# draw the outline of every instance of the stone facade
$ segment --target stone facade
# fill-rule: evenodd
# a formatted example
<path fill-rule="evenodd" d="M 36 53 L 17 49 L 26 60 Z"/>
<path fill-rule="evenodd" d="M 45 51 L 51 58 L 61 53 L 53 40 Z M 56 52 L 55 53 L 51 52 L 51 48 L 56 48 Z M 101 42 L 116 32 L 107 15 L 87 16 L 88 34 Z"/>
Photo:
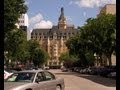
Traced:
<path fill-rule="evenodd" d="M 101 7 L 100 14 L 103 13 L 110 14 L 114 14 L 112 15 L 116 14 L 116 4 L 109 4 L 105 5 L 102 9 Z"/>
<path fill-rule="evenodd" d="M 48 59 L 47 65 L 52 66 L 60 66 L 62 64 L 59 60 L 60 54 L 67 51 L 67 48 L 65 44 L 66 40 L 70 37 L 78 33 L 78 30 L 73 26 L 75 25 L 67 25 L 66 23 L 66 19 L 64 15 L 64 10 L 65 9 L 61 8 L 61 14 L 58 20 L 58 25 L 56 26 L 54 26 L 50 29 L 33 29 L 33 30 L 31 34 L 31 39 L 33 40 L 37 40 L 42 48 L 46 51 L 47 51 L 50 57 L 49 61 Z"/>

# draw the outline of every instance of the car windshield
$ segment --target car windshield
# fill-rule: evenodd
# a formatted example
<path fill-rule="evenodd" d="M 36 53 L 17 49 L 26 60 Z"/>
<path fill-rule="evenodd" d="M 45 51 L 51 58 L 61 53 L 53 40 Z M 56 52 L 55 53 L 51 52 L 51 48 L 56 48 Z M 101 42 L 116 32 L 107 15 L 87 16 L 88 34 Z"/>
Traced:
<path fill-rule="evenodd" d="M 20 73 L 15 73 L 6 79 L 5 82 L 33 82 L 35 75 L 35 73 L 30 73 L 26 72 L 22 73 L 24 72 Z"/>

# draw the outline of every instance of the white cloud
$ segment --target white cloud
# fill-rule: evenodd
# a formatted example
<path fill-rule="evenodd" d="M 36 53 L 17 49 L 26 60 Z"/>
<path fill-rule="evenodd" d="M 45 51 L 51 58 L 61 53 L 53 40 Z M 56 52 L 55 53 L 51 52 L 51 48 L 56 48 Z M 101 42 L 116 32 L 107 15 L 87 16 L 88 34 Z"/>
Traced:
<path fill-rule="evenodd" d="M 52 28 L 53 24 L 52 22 L 48 20 L 44 20 L 44 18 L 42 14 L 40 13 L 39 13 L 34 16 L 30 18 L 29 23 L 29 28 L 31 33 L 33 29 L 39 29 L 37 28 L 42 29 L 44 28 L 45 29 Z"/>
<path fill-rule="evenodd" d="M 38 13 L 38 14 L 34 16 L 31 18 L 30 17 L 29 24 L 34 24 L 39 22 L 44 19 L 43 18 L 42 14 Z"/>
<path fill-rule="evenodd" d="M 35 24 L 33 28 L 38 29 L 38 28 L 41 29 L 47 29 L 45 28 L 49 29 L 47 28 L 52 28 L 53 24 L 52 22 L 48 20 L 48 21 L 43 20 L 41 21 L 40 22 Z"/>
<path fill-rule="evenodd" d="M 69 5 L 74 4 L 78 5 L 80 7 L 85 7 L 89 8 L 98 7 L 102 6 L 106 4 L 116 4 L 116 0 L 73 0 L 69 2 Z"/>

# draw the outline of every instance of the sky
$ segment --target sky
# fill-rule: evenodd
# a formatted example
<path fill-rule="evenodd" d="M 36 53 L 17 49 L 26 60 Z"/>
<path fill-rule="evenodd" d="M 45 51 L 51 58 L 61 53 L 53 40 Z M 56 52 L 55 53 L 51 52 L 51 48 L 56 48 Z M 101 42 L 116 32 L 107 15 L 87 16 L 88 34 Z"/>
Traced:
<path fill-rule="evenodd" d="M 61 7 L 65 8 L 64 9 L 64 14 L 67 20 L 67 24 L 73 24 L 76 26 L 74 27 L 82 26 L 84 25 L 86 20 L 89 18 L 94 17 L 92 18 L 96 17 L 96 16 L 99 12 L 100 11 L 100 7 L 102 7 L 106 4 L 116 4 L 116 0 L 24 0 L 26 1 L 25 4 L 27 5 L 28 9 L 27 13 L 29 18 L 29 30 L 33 31 L 33 28 L 50 28 L 54 25 L 57 25 L 58 23 L 58 19 L 60 15 Z"/>

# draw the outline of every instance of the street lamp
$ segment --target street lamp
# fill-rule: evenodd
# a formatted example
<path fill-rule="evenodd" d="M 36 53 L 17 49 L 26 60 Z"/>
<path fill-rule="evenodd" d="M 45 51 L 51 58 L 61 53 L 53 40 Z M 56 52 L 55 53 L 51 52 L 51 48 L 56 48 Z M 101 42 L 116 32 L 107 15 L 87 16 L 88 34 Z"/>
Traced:
<path fill-rule="evenodd" d="M 95 65 L 98 66 L 97 60 L 97 56 L 95 52 L 94 54 L 95 60 Z"/>
<path fill-rule="evenodd" d="M 97 56 L 95 52 L 94 55 L 95 58 Z"/>

